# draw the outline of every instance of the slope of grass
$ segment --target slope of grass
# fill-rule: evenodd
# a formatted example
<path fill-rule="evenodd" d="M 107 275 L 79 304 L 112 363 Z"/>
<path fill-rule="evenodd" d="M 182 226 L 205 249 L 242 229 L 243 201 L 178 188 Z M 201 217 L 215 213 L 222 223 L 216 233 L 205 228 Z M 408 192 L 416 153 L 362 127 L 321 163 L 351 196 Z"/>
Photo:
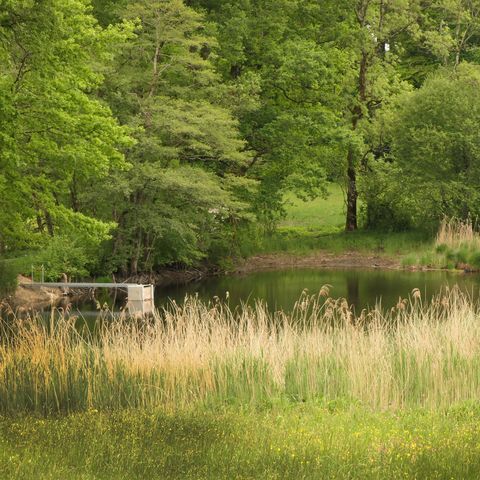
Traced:
<path fill-rule="evenodd" d="M 433 245 L 433 241 L 427 233 L 415 231 L 383 233 L 385 232 L 359 230 L 355 232 L 348 232 L 340 231 L 333 233 L 328 233 L 301 227 L 281 227 L 274 234 L 265 236 L 253 251 L 248 252 L 250 255 L 260 253 L 290 252 L 296 254 L 304 254 L 318 250 L 323 250 L 339 254 L 350 251 L 355 251 L 368 254 L 384 254 L 401 258 L 415 252 L 415 258 L 411 264 L 417 264 L 417 259 L 419 252 L 431 253 Z"/>
<path fill-rule="evenodd" d="M 30 480 L 57 479 L 62 480 L 201 479 L 401 479 L 478 479 L 480 475 L 480 406 L 464 405 L 436 413 L 418 409 L 395 415 L 387 413 L 374 413 L 360 407 L 343 408 L 333 405 L 326 406 L 277 406 L 265 410 L 229 409 L 212 412 L 199 410 L 173 414 L 133 410 L 114 413 L 90 412 L 59 418 L 42 419 L 27 417 L 14 419 L 0 418 L 0 478 Z"/>

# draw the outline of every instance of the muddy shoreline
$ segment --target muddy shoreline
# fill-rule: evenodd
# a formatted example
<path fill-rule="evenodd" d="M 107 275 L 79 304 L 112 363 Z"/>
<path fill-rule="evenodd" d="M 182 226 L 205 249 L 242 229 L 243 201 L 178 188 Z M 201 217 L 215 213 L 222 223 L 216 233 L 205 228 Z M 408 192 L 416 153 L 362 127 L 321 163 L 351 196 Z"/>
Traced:
<path fill-rule="evenodd" d="M 304 255 L 297 255 L 289 253 L 279 253 L 258 255 L 247 258 L 242 263 L 238 265 L 234 272 L 243 274 L 266 270 L 288 268 L 370 268 L 393 269 L 402 269 L 400 260 L 390 257 L 384 255 L 361 253 L 353 251 L 338 254 L 320 251 Z"/>

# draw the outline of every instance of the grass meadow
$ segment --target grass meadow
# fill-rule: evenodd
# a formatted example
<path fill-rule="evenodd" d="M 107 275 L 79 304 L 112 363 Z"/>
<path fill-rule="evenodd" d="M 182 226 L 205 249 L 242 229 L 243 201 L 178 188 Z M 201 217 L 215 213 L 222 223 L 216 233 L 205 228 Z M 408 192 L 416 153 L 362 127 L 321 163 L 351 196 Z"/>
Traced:
<path fill-rule="evenodd" d="M 433 244 L 432 236 L 425 232 L 416 231 L 394 232 L 369 231 L 361 229 L 355 232 L 344 233 L 345 219 L 345 205 L 344 192 L 338 184 L 333 183 L 328 186 L 328 196 L 310 201 L 303 201 L 292 194 L 285 196 L 285 218 L 280 221 L 275 232 L 269 234 L 261 235 L 253 244 L 247 238 L 242 248 L 243 254 L 247 256 L 259 253 L 291 252 L 297 254 L 302 254 L 317 250 L 323 250 L 340 254 L 347 251 L 382 254 L 405 258 L 407 265 L 415 264 L 417 260 L 417 252 L 431 253 Z"/>
<path fill-rule="evenodd" d="M 325 198 L 319 197 L 310 201 L 303 201 L 291 193 L 287 194 L 284 200 L 285 202 L 286 217 L 280 223 L 280 228 L 299 227 L 303 227 L 308 229 L 335 233 L 343 230 L 345 225 L 345 194 L 340 185 L 331 182 L 327 189 L 328 196 Z"/>
<path fill-rule="evenodd" d="M 396 232 L 373 231 L 360 229 L 355 232 L 344 233 L 345 209 L 344 191 L 338 184 L 330 184 L 327 197 L 305 202 L 292 195 L 285 197 L 285 218 L 280 222 L 276 232 L 265 236 L 257 247 L 261 253 L 280 252 L 290 252 L 299 254 L 320 250 L 340 254 L 347 251 L 382 254 L 397 258 L 403 267 L 424 267 L 440 269 L 480 270 L 480 236 L 478 232 L 478 225 L 469 219 L 463 221 L 455 218 L 446 218 L 441 222 L 437 235 L 425 231 L 415 230 Z"/>
<path fill-rule="evenodd" d="M 480 470 L 480 411 L 477 406 L 463 405 L 436 412 L 417 410 L 396 413 L 371 411 L 357 407 L 287 404 L 264 409 L 240 409 L 222 408 L 171 413 L 128 410 L 114 412 L 92 411 L 47 419 L 27 417 L 0 419 L 0 478 L 13 479 L 110 480 L 153 479 L 374 479 L 478 479 Z"/>
<path fill-rule="evenodd" d="M 181 306 L 173 304 L 150 320 L 114 319 L 103 322 L 95 332 L 84 331 L 73 321 L 54 311 L 50 319 L 16 317 L 2 323 L 0 355 L 0 478 L 36 479 L 219 478 L 377 478 L 476 478 L 480 477 L 480 307 L 456 289 L 444 292 L 429 303 L 423 303 L 417 290 L 388 312 L 375 309 L 355 315 L 345 301 L 329 298 L 327 286 L 316 296 L 302 296 L 292 314 L 272 313 L 261 303 L 231 312 L 223 303 L 203 304 L 194 297 Z"/>

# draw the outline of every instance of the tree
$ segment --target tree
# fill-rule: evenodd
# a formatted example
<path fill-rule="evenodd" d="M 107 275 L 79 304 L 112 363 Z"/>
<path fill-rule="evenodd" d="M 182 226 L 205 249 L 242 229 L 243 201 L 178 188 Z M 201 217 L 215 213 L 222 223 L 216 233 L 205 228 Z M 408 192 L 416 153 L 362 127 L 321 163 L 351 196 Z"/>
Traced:
<path fill-rule="evenodd" d="M 125 152 L 133 168 L 125 172 L 116 172 L 100 193 L 96 188 L 84 192 L 83 203 L 87 208 L 93 197 L 99 195 L 100 214 L 106 219 L 113 218 L 118 224 L 109 255 L 112 268 L 119 269 L 126 274 L 152 270 L 162 265 L 180 263 L 189 265 L 206 256 L 216 241 L 224 241 L 223 234 L 232 236 L 236 224 L 248 218 L 247 205 L 238 198 L 236 178 L 249 158 L 237 129 L 237 122 L 229 110 L 226 91 L 221 85 L 210 60 L 214 40 L 202 16 L 179 0 L 142 0 L 129 3 L 121 15 L 137 24 L 135 39 L 122 45 L 114 68 L 109 73 L 103 94 L 122 123 L 135 129 L 136 145 Z"/>
<path fill-rule="evenodd" d="M 415 205 L 410 208 L 417 224 L 437 221 L 442 215 L 457 216 L 465 218 L 469 215 L 476 216 L 480 213 L 479 204 L 480 170 L 480 138 L 478 127 L 480 120 L 480 71 L 478 66 L 461 63 L 456 70 L 443 69 L 430 77 L 420 89 L 401 98 L 390 124 L 390 133 L 392 140 L 392 156 L 401 170 L 395 180 L 402 183 L 405 194 L 415 200 Z"/>
<path fill-rule="evenodd" d="M 449 66 L 456 68 L 462 60 L 478 56 L 478 36 L 480 32 L 480 2 L 476 0 L 438 0 L 426 11 L 425 22 L 429 27 L 424 34 L 422 40 L 427 48 L 436 56 L 443 66 Z"/>
<path fill-rule="evenodd" d="M 255 202 L 256 212 L 261 223 L 271 229 L 282 212 L 284 192 L 291 190 L 304 199 L 326 194 L 327 179 L 336 174 L 334 165 L 339 157 L 348 132 L 343 128 L 341 114 L 344 97 L 343 83 L 349 63 L 348 54 L 318 35 L 324 25 L 328 25 L 333 16 L 329 11 L 321 27 L 310 24 L 308 7 L 314 2 L 260 0 L 237 2 L 194 2 L 209 9 L 210 17 L 217 25 L 219 46 L 214 50 L 219 54 L 215 60 L 224 82 L 241 95 L 241 100 L 233 108 L 240 121 L 240 130 L 254 156 L 244 169 L 245 176 L 259 180 L 260 186 Z"/>
<path fill-rule="evenodd" d="M 77 203 L 78 179 L 82 178 L 85 182 L 98 182 L 113 168 L 124 168 L 126 164 L 120 149 L 131 143 L 127 130 L 119 125 L 106 105 L 95 98 L 94 93 L 103 80 L 96 62 L 108 62 L 114 43 L 128 36 L 128 28 L 101 29 L 90 14 L 88 4 L 81 0 L 9 1 L 3 0 L 0 17 L 0 56 L 2 63 L 0 78 L 0 205 L 1 217 L 0 248 L 4 251 L 43 244 L 49 236 L 67 233 L 95 240 L 97 244 L 108 236 L 111 224 L 87 217 L 80 212 Z M 72 225 L 82 225 L 83 229 L 70 229 Z"/>
<path fill-rule="evenodd" d="M 259 100 L 255 107 L 240 112 L 241 128 L 255 156 L 248 174 L 261 180 L 265 198 L 276 199 L 277 207 L 285 189 L 314 196 L 322 193 L 327 178 L 341 179 L 346 185 L 346 231 L 355 230 L 357 226 L 358 173 L 368 174 L 367 164 L 376 147 L 370 137 L 371 125 L 379 108 L 388 102 L 391 96 L 407 88 L 397 69 L 403 41 L 406 35 L 415 37 L 418 33 L 421 10 L 419 1 L 387 0 L 345 0 L 333 2 L 260 0 L 222 3 L 201 2 L 203 6 L 213 9 L 212 18 L 219 23 L 219 65 L 226 80 L 238 85 L 254 83 Z"/>
<path fill-rule="evenodd" d="M 368 130 L 377 110 L 392 96 L 405 88 L 395 68 L 397 59 L 396 51 L 402 47 L 397 41 L 400 35 L 406 32 L 416 33 L 420 11 L 420 5 L 417 1 L 406 2 L 399 0 L 358 0 L 349 4 L 354 16 L 351 34 L 353 42 L 350 47 L 355 59 L 356 76 L 352 85 L 351 96 L 346 119 L 350 122 L 353 140 L 348 147 L 346 171 L 347 183 L 346 231 L 357 230 L 357 202 L 358 196 L 357 179 L 359 164 L 366 173 L 368 156 L 374 154 L 368 140 Z"/>

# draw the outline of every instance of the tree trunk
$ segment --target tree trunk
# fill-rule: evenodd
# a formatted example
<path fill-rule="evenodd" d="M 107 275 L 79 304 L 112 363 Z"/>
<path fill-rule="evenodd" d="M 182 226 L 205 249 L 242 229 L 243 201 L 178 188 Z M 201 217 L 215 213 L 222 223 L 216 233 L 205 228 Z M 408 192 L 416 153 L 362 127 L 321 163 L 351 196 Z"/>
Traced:
<path fill-rule="evenodd" d="M 48 233 L 52 238 L 54 235 L 54 227 L 53 220 L 48 210 L 44 210 L 45 217 L 47 228 Z"/>
<path fill-rule="evenodd" d="M 354 163 L 354 153 L 351 146 L 348 151 L 347 164 L 347 202 L 346 223 L 345 227 L 346 231 L 353 231 L 357 230 L 357 200 L 358 194 L 356 184 L 356 171 Z"/>
<path fill-rule="evenodd" d="M 346 223 L 345 230 L 349 232 L 357 230 L 357 199 L 358 195 L 356 179 L 355 152 L 353 146 L 349 146 L 347 157 L 347 202 Z M 358 88 L 358 103 L 352 108 L 352 131 L 356 131 L 359 120 L 363 117 L 363 111 L 361 105 L 365 105 L 367 94 L 367 84 L 368 53 L 363 49 L 359 67 Z"/>

